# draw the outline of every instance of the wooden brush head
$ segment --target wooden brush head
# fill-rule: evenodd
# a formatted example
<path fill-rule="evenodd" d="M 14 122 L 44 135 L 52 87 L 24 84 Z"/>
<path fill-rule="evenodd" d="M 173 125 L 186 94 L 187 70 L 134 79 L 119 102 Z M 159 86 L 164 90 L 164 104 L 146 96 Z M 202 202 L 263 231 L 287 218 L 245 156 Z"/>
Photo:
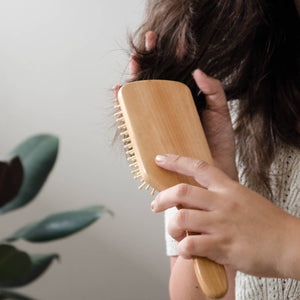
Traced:
<path fill-rule="evenodd" d="M 128 134 L 128 138 L 124 142 L 130 141 L 132 150 L 131 155 L 131 162 L 136 160 L 139 171 L 139 175 L 146 183 L 151 185 L 154 189 L 160 191 L 182 182 L 195 185 L 200 185 L 192 178 L 162 169 L 155 164 L 155 155 L 171 153 L 200 159 L 212 164 L 213 162 L 196 107 L 191 93 L 188 87 L 184 84 L 179 82 L 166 80 L 146 80 L 129 83 L 125 85 L 119 90 L 118 99 L 123 117 L 118 120 L 125 122 L 125 131 L 124 135 Z"/>

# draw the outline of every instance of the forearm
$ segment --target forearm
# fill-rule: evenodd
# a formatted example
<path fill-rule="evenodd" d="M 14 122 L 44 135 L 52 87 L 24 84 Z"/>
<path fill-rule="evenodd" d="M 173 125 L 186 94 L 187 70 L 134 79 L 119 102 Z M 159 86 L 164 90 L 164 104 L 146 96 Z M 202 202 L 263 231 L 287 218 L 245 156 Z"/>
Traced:
<path fill-rule="evenodd" d="M 300 219 L 290 215 L 287 221 L 286 236 L 286 241 L 278 241 L 279 243 L 283 243 L 284 247 L 282 255 L 281 254 L 280 264 L 278 268 L 278 271 L 283 278 L 290 278 L 300 280 Z"/>
<path fill-rule="evenodd" d="M 170 300 L 180 300 L 185 299 L 194 300 L 205 300 L 209 299 L 202 291 L 197 280 L 194 272 L 193 261 L 191 260 L 186 260 L 180 257 L 171 257 L 171 273 L 169 285 L 170 295 Z M 234 300 L 234 282 L 235 272 L 227 268 L 226 270 L 228 278 L 229 288 L 226 296 L 221 299 L 228 300 Z"/>
<path fill-rule="evenodd" d="M 200 288 L 194 273 L 193 272 L 193 264 L 192 260 L 185 260 L 180 257 L 178 257 L 172 267 L 169 285 L 170 299 L 175 300 L 189 299 L 191 300 L 195 299 L 200 300 L 204 300 L 208 299 L 202 292 Z"/>

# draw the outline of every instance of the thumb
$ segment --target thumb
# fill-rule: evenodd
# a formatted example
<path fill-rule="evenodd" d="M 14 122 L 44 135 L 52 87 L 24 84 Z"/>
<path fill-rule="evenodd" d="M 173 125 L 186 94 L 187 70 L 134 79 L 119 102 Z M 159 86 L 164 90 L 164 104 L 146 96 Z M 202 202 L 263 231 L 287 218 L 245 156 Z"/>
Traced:
<path fill-rule="evenodd" d="M 193 73 L 193 77 L 196 83 L 200 90 L 204 93 L 206 97 L 206 101 L 209 109 L 218 112 L 223 112 L 228 110 L 226 98 L 224 90 L 221 82 L 218 80 L 208 76 L 205 73 L 198 69 L 196 69 Z"/>

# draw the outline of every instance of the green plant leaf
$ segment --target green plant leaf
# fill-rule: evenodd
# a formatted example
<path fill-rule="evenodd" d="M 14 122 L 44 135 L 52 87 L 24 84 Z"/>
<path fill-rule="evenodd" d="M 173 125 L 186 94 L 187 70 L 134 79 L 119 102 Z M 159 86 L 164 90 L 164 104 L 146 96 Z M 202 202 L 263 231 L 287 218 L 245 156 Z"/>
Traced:
<path fill-rule="evenodd" d="M 6 290 L 0 290 L 0 300 L 18 300 L 36 300 L 32 298 L 22 294 Z"/>
<path fill-rule="evenodd" d="M 31 260 L 29 256 L 26 252 L 21 251 L 11 245 L 1 244 L 0 247 L 0 283 L 2 284 L 14 281 L 23 280 L 30 272 L 32 265 Z"/>
<path fill-rule="evenodd" d="M 56 160 L 59 142 L 57 137 L 50 135 L 44 134 L 31 137 L 20 144 L 9 154 L 19 156 L 23 166 L 24 172 L 24 179 L 19 192 L 15 198 L 0 209 L 0 213 L 4 213 L 21 207 L 29 203 L 38 193 L 45 182 Z"/>
<path fill-rule="evenodd" d="M 22 164 L 18 156 L 10 156 L 4 159 L 1 159 L 0 164 L 0 207 L 4 206 L 7 203 L 13 199 L 18 193 L 20 189 L 23 179 L 23 169 Z"/>
<path fill-rule="evenodd" d="M 32 242 L 45 242 L 66 237 L 79 231 L 85 228 L 94 222 L 104 213 L 114 214 L 110 210 L 103 206 L 93 206 L 71 211 L 63 212 L 51 215 L 37 222 L 32 223 L 18 230 L 9 237 L 4 240 L 10 242 L 20 239 L 23 239 Z"/>
<path fill-rule="evenodd" d="M 28 275 L 21 280 L 4 283 L 0 282 L 0 286 L 3 287 L 20 287 L 26 285 L 30 283 L 39 277 L 48 268 L 54 259 L 58 259 L 59 258 L 58 254 L 48 254 L 44 255 L 38 254 L 33 254 L 35 255 L 30 255 L 31 263 L 32 261 L 32 266 L 30 271 Z"/>

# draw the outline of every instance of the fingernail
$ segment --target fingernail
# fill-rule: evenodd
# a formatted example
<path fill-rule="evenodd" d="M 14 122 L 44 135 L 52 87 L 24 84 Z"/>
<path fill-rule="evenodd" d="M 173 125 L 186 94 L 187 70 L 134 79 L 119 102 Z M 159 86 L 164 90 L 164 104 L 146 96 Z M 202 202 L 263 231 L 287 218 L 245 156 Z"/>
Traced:
<path fill-rule="evenodd" d="M 155 157 L 155 161 L 158 163 L 162 163 L 166 161 L 167 160 L 167 156 L 165 155 L 158 155 Z"/>
<path fill-rule="evenodd" d="M 201 69 L 197 68 L 199 69 L 195 69 L 192 73 L 192 74 L 194 77 L 196 72 L 203 76 L 207 76 L 206 73 L 204 73 Z"/>

